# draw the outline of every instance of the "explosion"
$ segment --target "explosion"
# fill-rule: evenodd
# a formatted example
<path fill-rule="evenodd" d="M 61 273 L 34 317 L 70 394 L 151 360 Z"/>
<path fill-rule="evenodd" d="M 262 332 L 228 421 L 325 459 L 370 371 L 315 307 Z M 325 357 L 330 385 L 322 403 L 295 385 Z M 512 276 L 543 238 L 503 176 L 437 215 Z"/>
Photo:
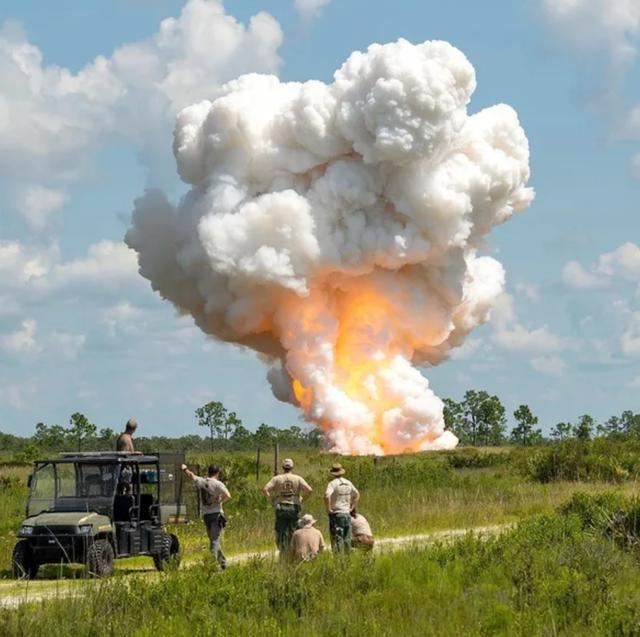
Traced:
<path fill-rule="evenodd" d="M 189 106 L 178 115 L 173 142 L 179 176 L 192 187 L 176 207 L 158 190 L 148 191 L 136 203 L 126 243 L 138 252 L 140 272 L 158 293 L 192 316 L 200 328 L 215 338 L 254 349 L 270 366 L 268 377 L 275 397 L 301 407 L 307 419 L 323 427 L 331 450 L 347 454 L 385 454 L 455 447 L 458 439 L 444 428 L 443 405 L 417 367 L 437 365 L 477 326 L 487 320 L 492 305 L 504 286 L 504 268 L 494 259 L 477 253 L 490 229 L 531 203 L 528 141 L 512 108 L 501 104 L 469 116 L 467 106 L 476 85 L 473 67 L 461 52 L 446 42 L 433 41 L 417 45 L 401 40 L 352 54 L 328 85 L 321 82 L 283 83 L 273 76 L 250 74 L 226 84 L 216 99 Z"/>

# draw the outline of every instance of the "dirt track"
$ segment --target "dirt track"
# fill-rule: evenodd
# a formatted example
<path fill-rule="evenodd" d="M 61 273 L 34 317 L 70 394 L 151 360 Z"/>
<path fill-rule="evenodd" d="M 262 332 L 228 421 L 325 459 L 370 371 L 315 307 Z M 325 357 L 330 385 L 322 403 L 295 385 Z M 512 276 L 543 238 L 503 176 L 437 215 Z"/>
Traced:
<path fill-rule="evenodd" d="M 81 597 L 88 586 L 96 585 L 96 581 L 78 580 L 65 580 L 45 581 L 37 580 L 33 582 L 26 581 L 22 583 L 11 582 L 6 595 L 3 590 L 4 586 L 0 582 L 0 609 L 15 609 L 26 603 L 44 602 L 55 599 Z M 376 539 L 376 552 L 391 551 L 412 546 L 424 546 L 438 542 L 452 540 L 470 533 L 482 536 L 496 535 L 513 527 L 512 524 L 497 525 L 445 530 L 422 534 Z M 238 564 L 254 558 L 273 558 L 277 556 L 275 551 L 241 553 L 228 558 L 229 564 Z M 198 562 L 194 561 L 186 563 L 182 566 L 188 568 Z M 141 571 L 138 576 L 143 576 L 145 571 Z M 19 586 L 20 592 L 15 591 Z M 154 571 L 148 575 L 153 576 Z"/>

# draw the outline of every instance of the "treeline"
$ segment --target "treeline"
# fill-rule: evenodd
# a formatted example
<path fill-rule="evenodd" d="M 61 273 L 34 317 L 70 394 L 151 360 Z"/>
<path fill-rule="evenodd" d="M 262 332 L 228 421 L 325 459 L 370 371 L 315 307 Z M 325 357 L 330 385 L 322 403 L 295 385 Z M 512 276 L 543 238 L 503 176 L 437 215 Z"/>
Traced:
<path fill-rule="evenodd" d="M 445 425 L 459 438 L 462 445 L 475 446 L 501 446 L 507 444 L 514 444 L 520 446 L 533 446 L 570 439 L 589 440 L 596 437 L 615 438 L 636 437 L 640 438 L 640 415 L 630 410 L 623 411 L 620 416 L 614 416 L 599 424 L 592 416 L 585 414 L 574 423 L 560 422 L 551 427 L 549 437 L 545 437 L 538 426 L 539 420 L 528 405 L 522 404 L 512 413 L 513 421 L 510 428 L 506 410 L 498 397 L 485 391 L 468 390 L 460 403 L 448 398 L 444 399 L 445 406 L 444 413 Z"/>
<path fill-rule="evenodd" d="M 582 415 L 576 423 L 562 422 L 553 425 L 547 438 L 542 433 L 538 418 L 527 404 L 522 404 L 512 414 L 513 422 L 509 423 L 506 410 L 498 397 L 482 390 L 468 390 L 460 402 L 446 397 L 444 412 L 445 426 L 458 436 L 462 446 L 503 446 L 508 444 L 526 447 L 573 439 L 585 441 L 595 438 L 621 439 L 630 438 L 640 439 L 640 415 L 628 409 L 600 424 L 589 414 Z M 206 437 L 193 434 L 176 437 L 136 435 L 135 440 L 136 449 L 145 452 L 200 452 L 269 449 L 276 443 L 287 449 L 318 449 L 324 446 L 324 437 L 320 429 L 295 426 L 279 428 L 263 423 L 254 431 L 247 429 L 235 412 L 227 410 L 221 402 L 211 401 L 195 410 L 196 424 L 206 431 Z M 83 414 L 76 412 L 70 416 L 68 425 L 37 423 L 35 434 L 28 438 L 0 432 L 0 450 L 13 455 L 17 461 L 29 461 L 48 451 L 114 450 L 118 433 L 111 428 L 98 427 Z M 141 426 L 137 434 L 145 432 Z"/>
<path fill-rule="evenodd" d="M 304 429 L 298 426 L 279 428 L 263 423 L 253 432 L 247 429 L 234 412 L 228 412 L 220 402 L 210 402 L 197 409 L 195 413 L 197 424 L 208 430 L 206 437 L 193 434 L 176 437 L 135 435 L 135 449 L 146 453 L 165 452 L 198 452 L 270 449 L 276 444 L 288 449 L 317 449 L 324 446 L 323 432 L 316 428 Z M 108 427 L 102 428 L 92 422 L 83 414 L 76 412 L 70 416 L 68 425 L 37 423 L 35 434 L 28 438 L 0 432 L 0 451 L 11 454 L 14 461 L 23 462 L 34 460 L 46 452 L 77 451 L 102 451 L 115 450 L 116 440 L 119 433 Z"/>

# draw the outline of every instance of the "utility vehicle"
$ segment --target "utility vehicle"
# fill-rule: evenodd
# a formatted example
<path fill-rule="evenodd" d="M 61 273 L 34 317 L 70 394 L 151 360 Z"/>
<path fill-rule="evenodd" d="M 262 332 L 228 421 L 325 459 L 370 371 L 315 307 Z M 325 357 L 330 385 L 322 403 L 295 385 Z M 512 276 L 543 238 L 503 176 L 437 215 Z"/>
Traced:
<path fill-rule="evenodd" d="M 18 541 L 13 550 L 12 565 L 14 576 L 21 578 L 35 578 L 40 566 L 47 563 L 84 563 L 90 576 L 104 577 L 113 573 L 115 557 L 151 556 L 158 570 L 164 570 L 169 563 L 179 563 L 180 547 L 177 537 L 166 530 L 166 523 L 185 520 L 186 512 L 181 504 L 182 474 L 179 468 L 183 458 L 172 454 L 170 462 L 161 463 L 161 456 L 111 452 L 61 454 L 59 458 L 36 461 L 29 481 L 30 493 L 27 506 L 27 515 L 18 532 Z"/>

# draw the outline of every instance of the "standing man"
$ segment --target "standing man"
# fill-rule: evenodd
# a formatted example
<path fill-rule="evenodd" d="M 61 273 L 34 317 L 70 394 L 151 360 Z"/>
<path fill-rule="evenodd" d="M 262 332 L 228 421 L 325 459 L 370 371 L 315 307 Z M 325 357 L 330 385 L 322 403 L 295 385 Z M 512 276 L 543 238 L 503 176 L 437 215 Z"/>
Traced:
<path fill-rule="evenodd" d="M 137 427 L 137 422 L 134 418 L 130 418 L 127 422 L 125 427 L 125 431 L 118 436 L 116 443 L 116 451 L 133 453 L 135 452 L 133 442 L 133 435 L 136 431 Z"/>
<path fill-rule="evenodd" d="M 305 514 L 300 518 L 299 527 L 293 534 L 291 541 L 290 550 L 292 557 L 298 561 L 308 561 L 314 558 L 326 548 L 322 534 L 318 529 L 314 528 L 316 521 L 311 514 Z"/>
<path fill-rule="evenodd" d="M 221 468 L 216 465 L 209 466 L 207 479 L 198 476 L 188 469 L 186 465 L 182 463 L 181 468 L 185 475 L 193 481 L 201 496 L 203 518 L 210 544 L 211 551 L 223 571 L 227 567 L 227 562 L 222 550 L 220 539 L 221 534 L 226 522 L 223 511 L 222 505 L 229 500 L 231 496 L 226 486 L 219 479 Z"/>
<path fill-rule="evenodd" d="M 284 559 L 289 553 L 291 538 L 293 534 L 297 529 L 302 500 L 312 493 L 312 489 L 301 476 L 292 473 L 294 463 L 292 459 L 286 458 L 282 462 L 283 473 L 275 476 L 262 489 L 263 494 L 275 503 L 275 528 L 276 542 L 279 552 L 280 559 Z"/>
<path fill-rule="evenodd" d="M 356 506 L 359 500 L 360 494 L 353 484 L 344 477 L 345 471 L 341 464 L 335 463 L 329 471 L 333 478 L 327 486 L 325 493 L 325 504 L 329 517 L 329 521 L 332 549 L 335 553 L 347 553 L 351 551 L 352 533 L 352 519 L 350 513 Z"/>

